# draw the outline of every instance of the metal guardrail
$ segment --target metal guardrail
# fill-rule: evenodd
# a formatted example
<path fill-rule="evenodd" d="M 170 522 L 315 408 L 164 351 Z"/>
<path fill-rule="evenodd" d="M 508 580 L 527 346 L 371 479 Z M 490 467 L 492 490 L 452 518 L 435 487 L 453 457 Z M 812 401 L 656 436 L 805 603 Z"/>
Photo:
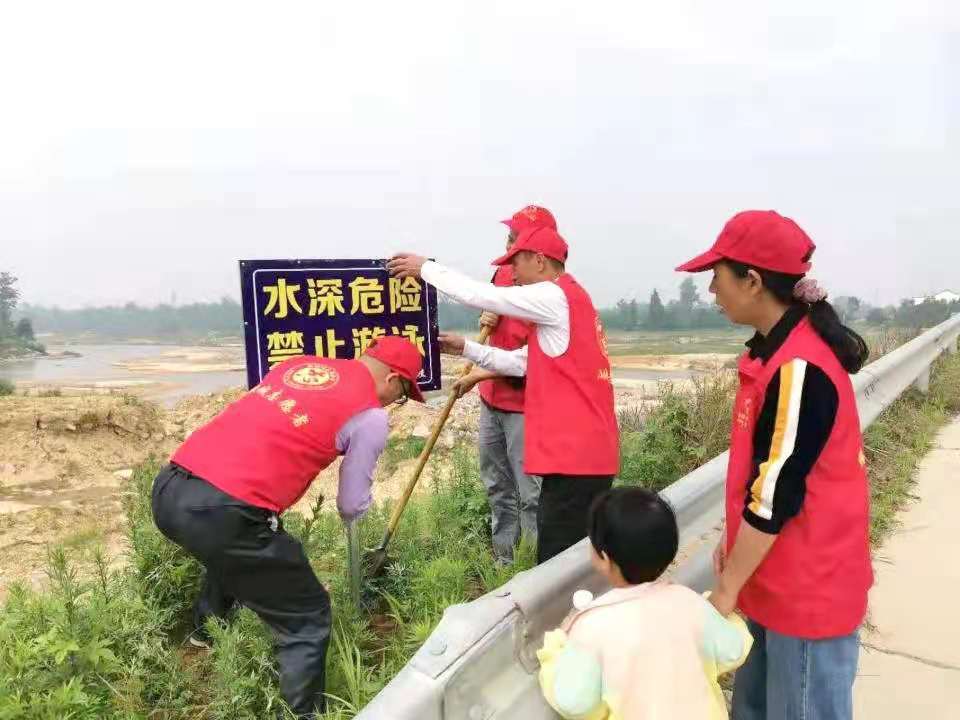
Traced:
<path fill-rule="evenodd" d="M 606 589 L 601 579 L 591 571 L 587 539 L 546 563 L 518 575 L 504 586 L 472 602 L 448 607 L 435 631 L 396 677 L 360 713 L 357 720 L 436 720 L 553 719 L 557 717 L 541 697 L 537 679 L 538 664 L 535 655 L 545 631 L 558 626 L 571 607 L 571 594 L 582 587 L 598 593 Z M 712 556 L 723 511 L 723 488 L 727 459 L 725 452 L 662 491 L 676 510 L 681 531 L 681 551 L 672 573 L 673 579 L 699 590 L 706 590 L 712 579 Z M 911 384 L 926 392 L 929 384 L 931 364 L 945 351 L 956 352 L 960 326 L 960 315 L 955 316 L 864 368 L 853 379 L 863 428 L 868 425 Z"/>

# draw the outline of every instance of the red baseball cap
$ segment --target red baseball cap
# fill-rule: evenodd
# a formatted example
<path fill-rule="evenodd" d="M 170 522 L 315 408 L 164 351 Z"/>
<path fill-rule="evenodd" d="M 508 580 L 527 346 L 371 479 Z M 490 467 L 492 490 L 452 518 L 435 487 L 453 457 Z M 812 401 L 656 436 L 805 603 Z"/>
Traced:
<path fill-rule="evenodd" d="M 511 218 L 501 221 L 504 224 L 513 232 L 518 234 L 524 230 L 533 227 L 547 227 L 557 231 L 557 224 L 553 215 L 550 211 L 543 207 L 535 205 L 529 205 L 514 214 Z"/>
<path fill-rule="evenodd" d="M 493 261 L 492 264 L 500 266 L 509 264 L 514 256 L 523 251 L 539 253 L 552 258 L 561 262 L 565 262 L 568 254 L 568 245 L 555 229 L 547 227 L 530 227 L 520 232 L 518 238 L 507 253 Z"/>
<path fill-rule="evenodd" d="M 424 397 L 417 384 L 422 365 L 422 359 L 419 351 L 412 342 L 403 337 L 393 336 L 387 336 L 374 340 L 368 347 L 364 354 L 381 361 L 401 376 L 409 381 L 411 385 L 410 397 L 419 402 L 424 403 Z"/>
<path fill-rule="evenodd" d="M 765 270 L 793 275 L 803 275 L 811 269 L 810 258 L 816 246 L 806 233 L 791 219 L 771 210 L 766 211 L 750 210 L 739 213 L 727 222 L 710 250 L 677 267 L 677 271 L 697 273 L 709 269 L 721 260 L 728 259 Z"/>

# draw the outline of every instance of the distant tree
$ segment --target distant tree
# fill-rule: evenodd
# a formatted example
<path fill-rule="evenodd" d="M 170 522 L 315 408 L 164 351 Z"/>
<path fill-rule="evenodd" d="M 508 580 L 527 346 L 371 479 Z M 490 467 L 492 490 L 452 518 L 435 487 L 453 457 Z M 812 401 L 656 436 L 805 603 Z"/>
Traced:
<path fill-rule="evenodd" d="M 668 326 L 666 310 L 658 292 L 655 288 L 651 295 L 650 299 L 647 324 L 650 329 L 663 329 Z"/>
<path fill-rule="evenodd" d="M 635 330 L 639 325 L 639 305 L 635 299 L 628 300 L 626 299 L 619 299 L 616 306 L 620 318 L 620 328 L 626 330 Z"/>
<path fill-rule="evenodd" d="M 29 318 L 23 317 L 18 322 L 16 326 L 15 333 L 17 337 L 23 340 L 31 342 L 35 340 L 34 332 L 31 320 Z"/>
<path fill-rule="evenodd" d="M 687 275 L 680 285 L 680 305 L 686 308 L 691 309 L 701 302 L 698 289 L 692 277 Z"/>
<path fill-rule="evenodd" d="M 730 322 L 727 317 L 720 312 L 717 306 L 701 304 L 695 311 L 692 327 L 696 328 L 711 329 L 727 328 L 730 327 Z"/>
<path fill-rule="evenodd" d="M 954 314 L 960 311 L 960 302 L 946 303 L 929 299 L 917 305 L 911 299 L 904 299 L 897 310 L 895 317 L 896 323 L 901 326 L 918 328 L 925 327 L 931 327 L 944 321 Z"/>
<path fill-rule="evenodd" d="M 861 300 L 854 296 L 839 296 L 831 302 L 833 306 L 842 321 L 846 323 L 852 322 L 860 317 L 860 311 L 863 304 Z"/>
<path fill-rule="evenodd" d="M 19 298 L 19 291 L 16 286 L 17 278 L 8 272 L 0 272 L 0 337 L 9 336 L 13 330 L 12 323 L 12 315 L 17 305 Z"/>
<path fill-rule="evenodd" d="M 866 318 L 867 322 L 873 324 L 882 324 L 888 321 L 887 313 L 882 309 L 884 308 L 874 307 L 869 310 Z"/>

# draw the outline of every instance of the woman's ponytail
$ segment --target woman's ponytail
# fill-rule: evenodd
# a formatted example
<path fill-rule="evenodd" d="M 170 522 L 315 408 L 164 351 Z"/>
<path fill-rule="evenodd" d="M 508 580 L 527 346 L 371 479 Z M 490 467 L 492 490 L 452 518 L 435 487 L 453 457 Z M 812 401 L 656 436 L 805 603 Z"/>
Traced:
<path fill-rule="evenodd" d="M 846 371 L 852 374 L 857 373 L 865 364 L 869 354 L 869 350 L 863 338 L 856 332 L 843 324 L 832 305 L 824 299 L 809 305 L 808 316 L 813 327 L 821 338 L 828 344 Z"/>
<path fill-rule="evenodd" d="M 831 349 L 845 370 L 852 374 L 857 373 L 866 362 L 869 352 L 866 342 L 857 332 L 843 324 L 833 307 L 827 300 L 827 293 L 814 279 L 798 275 L 792 275 L 770 271 L 731 261 L 725 261 L 737 277 L 746 278 L 751 268 L 761 276 L 764 287 L 769 290 L 781 303 L 806 306 L 811 325 L 818 334 Z"/>

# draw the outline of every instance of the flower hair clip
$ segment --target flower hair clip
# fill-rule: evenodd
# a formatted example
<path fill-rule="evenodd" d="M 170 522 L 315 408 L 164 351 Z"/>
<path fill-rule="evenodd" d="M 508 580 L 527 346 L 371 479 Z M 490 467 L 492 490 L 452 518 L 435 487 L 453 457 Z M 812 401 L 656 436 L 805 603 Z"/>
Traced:
<path fill-rule="evenodd" d="M 804 277 L 795 284 L 793 291 L 793 296 L 797 299 L 809 304 L 825 301 L 829 294 L 814 278 Z"/>

